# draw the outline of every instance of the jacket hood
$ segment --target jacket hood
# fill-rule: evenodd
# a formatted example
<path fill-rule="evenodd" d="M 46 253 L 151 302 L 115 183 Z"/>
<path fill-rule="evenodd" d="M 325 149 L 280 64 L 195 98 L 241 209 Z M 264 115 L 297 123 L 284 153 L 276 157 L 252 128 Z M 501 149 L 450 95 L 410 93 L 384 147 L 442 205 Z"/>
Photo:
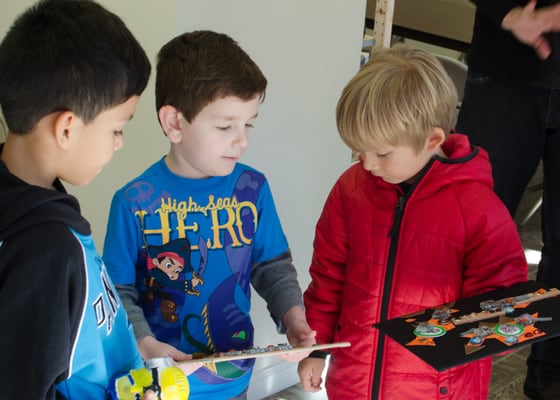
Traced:
<path fill-rule="evenodd" d="M 483 149 L 477 146 L 471 145 L 466 135 L 453 133 L 449 135 L 442 148 L 447 158 L 435 156 L 432 161 L 427 167 L 417 186 L 422 186 L 422 193 L 430 195 L 451 183 L 456 183 L 462 181 L 476 181 L 493 189 L 493 182 L 491 166 L 487 152 Z"/>
<path fill-rule="evenodd" d="M 446 164 L 446 170 L 445 174 L 448 175 L 448 179 L 455 181 L 462 180 L 476 180 L 483 183 L 493 190 L 492 170 L 488 154 L 485 150 L 470 143 L 467 136 L 455 133 L 449 135 L 442 148 L 448 158 L 435 157 L 437 163 Z M 447 180 L 442 176 L 437 177 L 445 182 Z M 449 170 L 450 168 L 452 172 L 450 175 Z"/>
<path fill-rule="evenodd" d="M 83 234 L 90 234 L 90 224 L 81 216 L 79 204 L 76 198 L 68 194 L 60 181 L 56 180 L 54 184 L 56 190 L 51 190 L 28 184 L 9 172 L 6 165 L 0 161 L 0 241 L 15 235 L 22 231 L 44 223 L 59 222 L 70 227 Z M 0 152 L 4 146 L 0 145 Z"/>

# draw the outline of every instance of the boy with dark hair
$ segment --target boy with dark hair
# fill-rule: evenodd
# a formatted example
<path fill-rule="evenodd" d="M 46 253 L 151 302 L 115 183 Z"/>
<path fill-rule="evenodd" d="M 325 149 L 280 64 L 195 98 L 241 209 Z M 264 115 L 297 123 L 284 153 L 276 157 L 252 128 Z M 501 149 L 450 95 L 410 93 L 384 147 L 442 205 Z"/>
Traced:
<path fill-rule="evenodd" d="M 181 34 L 162 47 L 158 56 L 156 87 L 156 105 L 161 126 L 171 144 L 169 153 L 117 192 L 113 198 L 104 248 L 104 260 L 126 306 L 144 357 L 170 356 L 177 361 L 185 359 L 187 354 L 220 352 L 252 348 L 254 336 L 250 312 L 251 284 L 264 299 L 280 332 L 286 333 L 289 342 L 295 346 L 312 345 L 315 338 L 305 319 L 301 292 L 287 242 L 277 214 L 268 182 L 261 172 L 238 162 L 248 144 L 248 136 L 265 93 L 267 82 L 257 65 L 228 35 L 207 31 Z M 189 375 L 190 399 L 240 399 L 245 397 L 255 359 L 247 359 L 204 366 Z"/>
<path fill-rule="evenodd" d="M 145 88 L 150 75 L 150 63 L 144 51 L 120 18 L 93 1 L 81 0 L 43 0 L 28 9 L 16 19 L 0 45 L 0 102 L 8 131 L 4 143 L 0 145 L 0 317 L 4 325 L 0 332 L 0 383 L 3 397 L 13 399 L 106 399 L 110 377 L 143 366 L 127 316 L 94 245 L 89 224 L 81 214 L 77 199 L 67 193 L 61 179 L 77 186 L 89 183 L 122 145 L 122 128 L 133 116 L 139 97 Z"/>

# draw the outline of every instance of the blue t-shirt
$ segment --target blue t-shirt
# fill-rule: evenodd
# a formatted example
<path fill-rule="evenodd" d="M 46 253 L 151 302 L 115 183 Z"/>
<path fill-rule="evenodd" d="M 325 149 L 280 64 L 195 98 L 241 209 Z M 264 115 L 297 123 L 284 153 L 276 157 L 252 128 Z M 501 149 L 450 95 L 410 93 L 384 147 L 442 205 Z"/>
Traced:
<path fill-rule="evenodd" d="M 168 343 L 187 353 L 212 353 L 253 347 L 253 327 L 250 315 L 250 283 L 253 264 L 267 261 L 287 251 L 288 245 L 279 220 L 268 183 L 263 174 L 243 164 L 238 164 L 229 176 L 201 179 L 188 179 L 172 174 L 162 158 L 116 193 L 112 202 L 104 250 L 104 259 L 111 277 L 116 284 L 134 284 L 140 295 L 139 303 L 150 326 L 157 339 Z M 254 363 L 253 359 L 219 363 L 201 368 L 189 377 L 190 399 L 226 399 L 238 395 L 247 388 Z"/>

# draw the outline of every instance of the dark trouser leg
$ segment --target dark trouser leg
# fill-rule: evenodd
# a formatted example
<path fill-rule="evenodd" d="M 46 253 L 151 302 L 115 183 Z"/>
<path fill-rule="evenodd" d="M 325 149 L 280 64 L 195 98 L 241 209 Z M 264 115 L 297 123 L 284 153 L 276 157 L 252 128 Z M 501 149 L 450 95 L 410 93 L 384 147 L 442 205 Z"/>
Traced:
<path fill-rule="evenodd" d="M 537 280 L 548 286 L 560 288 L 560 92 L 554 90 L 548 110 L 547 132 L 543 162 L 544 186 L 542 212 L 542 224 L 543 242 L 542 257 L 537 274 Z M 537 386 L 560 385 L 560 338 L 555 338 L 539 343 L 532 346 L 531 353 L 527 361 L 528 367 L 527 380 Z"/>
<path fill-rule="evenodd" d="M 490 77 L 470 72 L 465 91 L 465 95 L 457 122 L 457 132 L 467 134 L 472 144 L 478 145 L 488 151 L 492 165 L 495 191 L 514 216 L 527 185 L 534 174 L 542 156 L 544 141 L 544 114 L 542 102 L 534 97 L 542 97 L 544 93 L 527 88 L 518 88 L 497 84 Z"/>

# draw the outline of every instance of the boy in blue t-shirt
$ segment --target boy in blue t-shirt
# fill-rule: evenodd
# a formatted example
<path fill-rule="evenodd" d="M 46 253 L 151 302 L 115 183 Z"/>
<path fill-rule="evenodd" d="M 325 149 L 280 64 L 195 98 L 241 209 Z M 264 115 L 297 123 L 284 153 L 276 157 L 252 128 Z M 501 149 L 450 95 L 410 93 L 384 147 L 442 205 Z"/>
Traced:
<path fill-rule="evenodd" d="M 302 296 L 288 245 L 277 214 L 268 182 L 261 172 L 238 162 L 248 145 L 248 135 L 264 97 L 267 81 L 256 64 L 229 36 L 209 31 L 197 31 L 177 36 L 159 51 L 156 84 L 156 105 L 160 123 L 171 144 L 169 153 L 118 191 L 113 198 L 104 248 L 104 260 L 124 302 L 134 327 L 143 357 L 170 356 L 178 362 L 198 353 L 208 354 L 252 348 L 254 335 L 250 314 L 251 284 L 265 300 L 279 331 L 287 334 L 288 341 L 295 347 L 312 345 L 316 342 L 304 314 Z M 246 359 L 204 366 L 189 375 L 190 399 L 244 399 L 255 359 Z"/>
<path fill-rule="evenodd" d="M 95 2 L 70 0 L 45 0 L 36 3 L 17 18 L 0 43 L 0 102 L 8 131 L 4 143 L 0 143 L 0 320 L 4 323 L 0 333 L 0 384 L 3 399 L 50 400 L 57 399 L 98 400 L 107 398 L 110 378 L 144 366 L 127 315 L 93 242 L 89 222 L 81 215 L 78 200 L 67 193 L 61 180 L 80 186 L 89 183 L 123 145 L 122 130 L 133 114 L 140 96 L 147 84 L 151 67 L 145 52 L 121 19 Z"/>

